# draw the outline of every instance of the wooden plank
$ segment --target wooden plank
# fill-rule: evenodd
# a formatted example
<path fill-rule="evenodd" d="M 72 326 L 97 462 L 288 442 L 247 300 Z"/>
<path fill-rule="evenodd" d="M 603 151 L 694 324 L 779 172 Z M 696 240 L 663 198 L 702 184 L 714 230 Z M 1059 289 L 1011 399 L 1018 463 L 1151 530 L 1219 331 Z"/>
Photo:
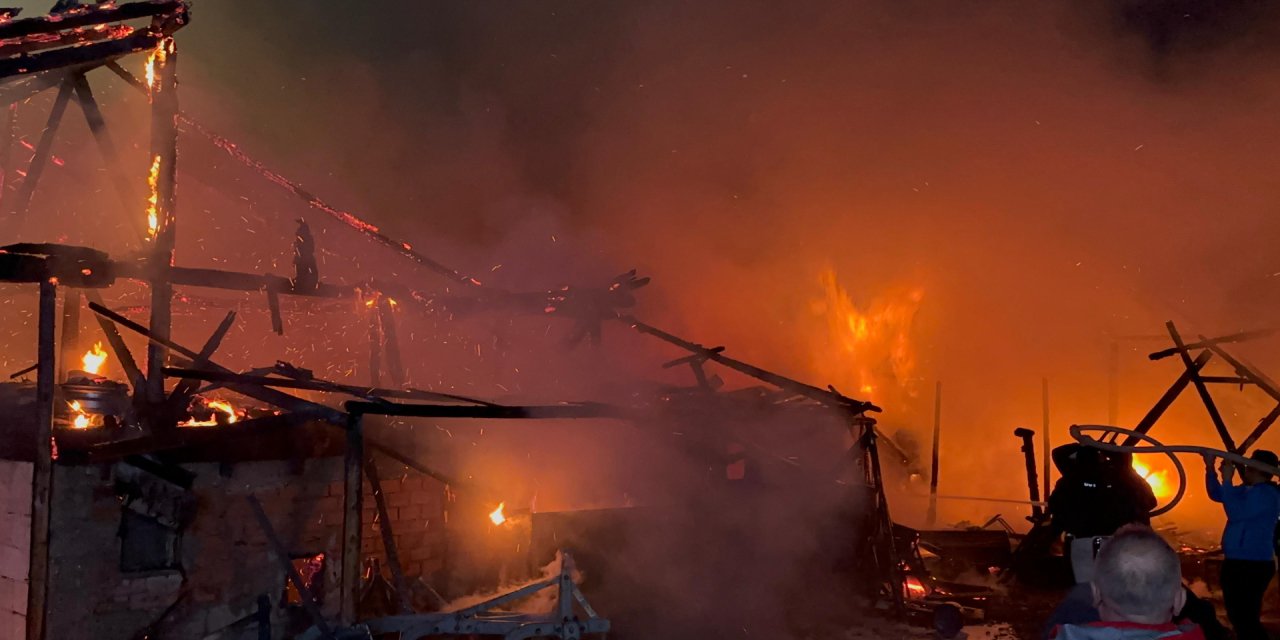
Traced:
<path fill-rule="evenodd" d="M 266 289 L 266 293 L 273 332 L 280 336 L 284 334 L 283 322 L 278 292 L 275 287 L 269 286 Z"/>
<path fill-rule="evenodd" d="M 401 614 L 412 614 L 413 610 L 409 603 L 409 593 L 407 583 L 404 576 L 398 554 L 398 549 L 394 538 L 392 522 L 381 487 L 379 474 L 374 456 L 368 455 L 365 460 L 365 474 L 369 482 L 372 494 L 374 498 L 379 518 L 379 529 L 388 565 L 391 571 Z"/>
<path fill-rule="evenodd" d="M 39 283 L 38 338 L 38 360 L 36 402 L 36 438 L 32 485 L 31 524 L 26 636 L 27 640 L 44 640 L 46 633 L 47 602 L 50 576 L 49 539 L 53 488 L 52 429 L 54 416 L 55 368 L 55 326 L 57 313 L 56 300 L 56 285 L 47 279 Z"/>
<path fill-rule="evenodd" d="M 1231 365 L 1238 375 L 1248 379 L 1274 400 L 1280 401 L 1280 385 L 1261 372 L 1236 358 L 1216 344 L 1211 344 L 1208 348 Z"/>
<path fill-rule="evenodd" d="M 1166 327 L 1179 352 L 1181 358 L 1201 399 L 1204 404 L 1212 422 L 1226 449 L 1230 451 L 1235 449 L 1235 443 L 1204 381 L 1201 377 L 1190 354 L 1177 331 L 1173 321 L 1166 322 Z"/>
<path fill-rule="evenodd" d="M 370 383 L 373 387 L 381 386 L 381 359 L 383 339 L 380 324 L 379 312 L 369 311 L 369 320 L 368 339 L 369 343 Z"/>
<path fill-rule="evenodd" d="M 1274 334 L 1276 329 L 1268 329 L 1247 331 L 1211 338 L 1200 337 L 1198 342 L 1184 345 L 1185 349 L 1192 350 L 1207 348 L 1211 345 L 1217 345 L 1235 343 L 1269 336 Z M 1180 350 L 1177 346 L 1154 352 L 1147 355 L 1152 361 L 1178 355 Z"/>
<path fill-rule="evenodd" d="M 1051 452 L 1050 421 L 1049 386 L 1048 378 L 1042 378 L 1042 409 L 1043 413 L 1042 428 L 1042 471 L 1043 495 L 1047 499 L 1051 491 Z"/>
<path fill-rule="evenodd" d="M 223 320 L 211 335 L 191 365 L 193 369 L 203 368 L 218 348 L 236 319 L 236 313 L 233 309 L 227 313 Z M 183 378 L 175 387 L 168 399 L 168 403 L 171 409 L 175 411 L 183 409 L 199 385 L 200 379 Z M 167 368 L 161 371 L 163 375 L 167 375 Z M 180 402 L 182 406 L 178 406 Z"/>
<path fill-rule="evenodd" d="M 260 386 L 346 394 L 362 398 L 393 398 L 432 401 L 460 402 L 484 406 L 499 406 L 491 403 L 463 396 L 413 389 L 391 389 L 346 385 L 319 379 L 303 380 L 219 371 L 203 370 L 188 368 L 166 367 L 163 372 L 169 376 L 179 376 L 196 380 L 229 384 L 237 383 Z"/>
<path fill-rule="evenodd" d="M 74 86 L 69 76 L 63 80 L 50 112 L 43 131 L 18 193 L 15 197 L 14 204 L 10 210 L 19 224 L 24 220 L 40 178 L 52 154 L 52 147 L 68 103 L 72 95 Z"/>
<path fill-rule="evenodd" d="M 341 621 L 344 626 L 353 625 L 357 620 L 357 609 L 361 586 L 362 487 L 362 466 L 364 461 L 363 418 L 359 415 L 352 415 L 347 422 L 347 443 L 344 464 L 343 537 L 341 567 Z"/>

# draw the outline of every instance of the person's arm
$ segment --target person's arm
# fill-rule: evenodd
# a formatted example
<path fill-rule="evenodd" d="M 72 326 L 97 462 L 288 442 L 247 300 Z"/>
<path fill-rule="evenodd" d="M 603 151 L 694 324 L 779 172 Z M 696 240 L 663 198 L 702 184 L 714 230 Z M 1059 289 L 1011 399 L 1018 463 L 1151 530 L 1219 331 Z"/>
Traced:
<path fill-rule="evenodd" d="M 1205 463 L 1206 483 L 1206 488 L 1208 496 L 1212 501 L 1223 503 L 1223 488 L 1219 478 L 1217 470 L 1214 467 L 1214 457 L 1205 453 L 1203 457 Z"/>

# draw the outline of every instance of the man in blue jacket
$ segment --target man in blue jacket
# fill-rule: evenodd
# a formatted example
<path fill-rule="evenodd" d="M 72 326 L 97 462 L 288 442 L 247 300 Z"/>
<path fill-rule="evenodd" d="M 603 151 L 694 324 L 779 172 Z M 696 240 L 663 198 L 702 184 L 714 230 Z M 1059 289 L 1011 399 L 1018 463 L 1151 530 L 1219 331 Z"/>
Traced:
<path fill-rule="evenodd" d="M 1235 465 L 1223 462 L 1221 482 L 1213 466 L 1213 457 L 1206 455 L 1206 486 L 1210 499 L 1223 504 L 1228 519 L 1222 538 L 1224 558 L 1221 574 L 1221 587 L 1228 616 L 1239 640 L 1267 640 L 1268 636 L 1260 621 L 1263 596 L 1276 570 L 1274 545 L 1277 522 L 1280 518 L 1280 488 L 1270 482 L 1271 475 L 1247 466 L 1241 473 L 1243 484 L 1234 484 Z M 1277 467 L 1280 460 L 1272 451 L 1256 450 L 1250 458 L 1272 467 Z"/>

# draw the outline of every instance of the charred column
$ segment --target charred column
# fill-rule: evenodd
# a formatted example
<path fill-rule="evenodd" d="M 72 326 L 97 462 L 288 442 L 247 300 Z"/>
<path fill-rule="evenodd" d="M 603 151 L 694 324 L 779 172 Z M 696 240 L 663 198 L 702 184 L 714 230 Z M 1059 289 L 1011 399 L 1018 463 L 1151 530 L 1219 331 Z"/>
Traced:
<path fill-rule="evenodd" d="M 1040 504 L 1040 489 L 1036 470 L 1034 430 L 1019 428 L 1015 430 L 1014 435 L 1022 439 L 1022 445 L 1021 450 L 1024 456 L 1030 499 L 1032 503 L 1032 522 L 1039 522 L 1043 517 L 1043 510 Z"/>
<path fill-rule="evenodd" d="M 49 537 L 53 475 L 52 427 L 54 414 L 55 360 L 56 286 L 51 279 L 44 279 L 39 284 L 38 342 L 36 413 L 36 450 L 33 468 L 28 598 L 26 640 L 44 640 L 49 570 Z"/>
<path fill-rule="evenodd" d="M 160 42 L 151 59 L 152 72 L 149 76 L 152 107 L 152 127 L 149 204 L 151 208 L 148 212 L 153 244 L 151 255 L 152 287 L 150 332 L 162 341 L 170 338 L 172 287 L 164 273 L 173 263 L 176 238 L 176 180 L 178 103 L 176 73 L 177 55 L 173 38 L 166 38 Z M 164 400 L 164 378 L 162 371 L 167 351 L 161 342 L 151 342 L 148 346 L 147 381 L 149 401 L 158 403 Z"/>

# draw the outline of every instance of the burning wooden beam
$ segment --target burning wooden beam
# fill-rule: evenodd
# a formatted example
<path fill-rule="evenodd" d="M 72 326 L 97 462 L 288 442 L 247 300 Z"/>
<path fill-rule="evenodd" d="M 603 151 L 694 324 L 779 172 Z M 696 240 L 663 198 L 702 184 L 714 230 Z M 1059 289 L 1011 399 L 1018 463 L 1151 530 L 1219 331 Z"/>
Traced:
<path fill-rule="evenodd" d="M 400 611 L 406 614 L 413 612 L 409 602 L 408 588 L 401 566 L 392 527 L 392 519 L 388 511 L 385 497 L 382 491 L 381 483 L 374 456 L 368 455 L 364 461 L 365 471 L 376 506 L 379 518 L 379 528 L 385 553 L 392 575 Z"/>
<path fill-rule="evenodd" d="M 152 230 L 153 245 L 150 254 L 151 264 L 170 266 L 174 264 L 177 226 L 176 207 L 177 118 L 178 112 L 177 82 L 176 77 L 177 53 L 173 38 L 166 38 L 158 43 L 149 64 L 154 65 L 154 81 L 151 87 L 152 119 L 151 156 L 152 160 L 151 191 L 149 216 L 156 221 Z M 151 281 L 150 332 L 161 341 L 153 341 L 148 344 L 147 377 L 147 398 L 153 403 L 158 404 L 164 400 L 164 377 L 161 371 L 167 350 L 162 341 L 168 339 L 171 332 L 173 284 L 167 280 L 158 278 Z"/>
<path fill-rule="evenodd" d="M 18 224 L 23 223 L 33 195 L 52 152 L 52 146 L 74 88 L 73 80 L 68 76 L 62 82 L 48 117 L 46 124 L 29 165 L 23 182 L 10 211 Z"/>

